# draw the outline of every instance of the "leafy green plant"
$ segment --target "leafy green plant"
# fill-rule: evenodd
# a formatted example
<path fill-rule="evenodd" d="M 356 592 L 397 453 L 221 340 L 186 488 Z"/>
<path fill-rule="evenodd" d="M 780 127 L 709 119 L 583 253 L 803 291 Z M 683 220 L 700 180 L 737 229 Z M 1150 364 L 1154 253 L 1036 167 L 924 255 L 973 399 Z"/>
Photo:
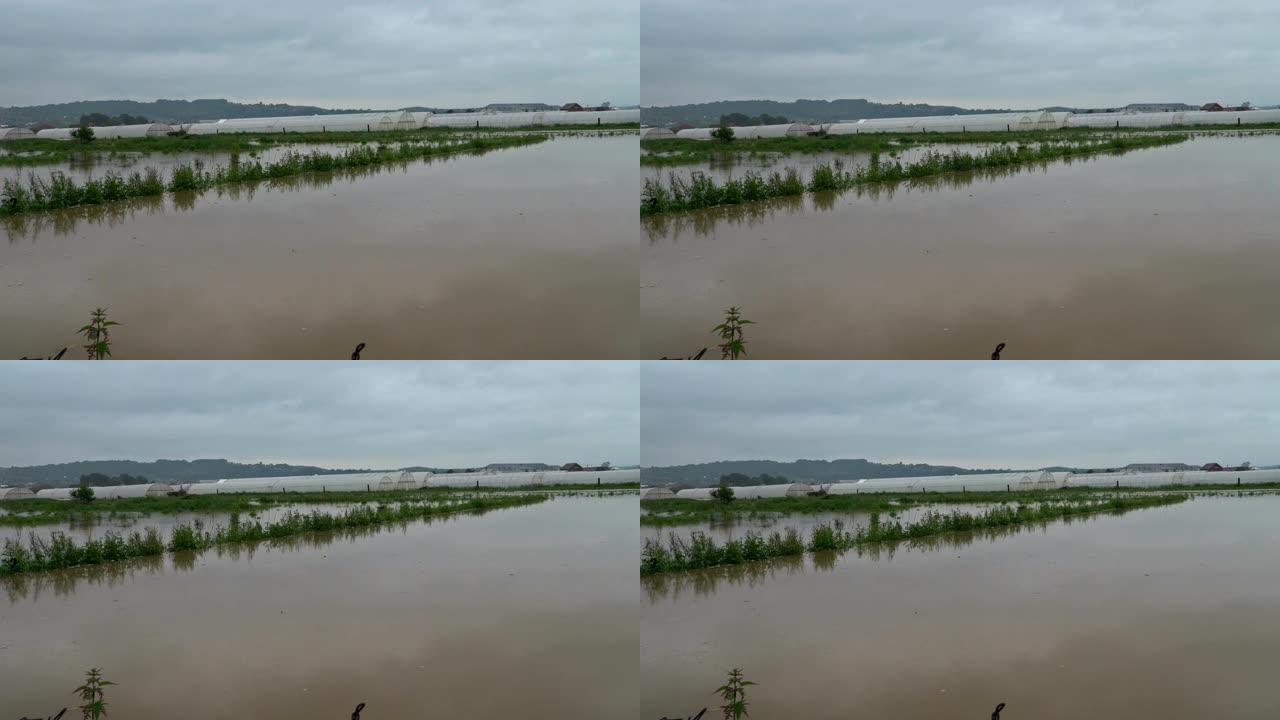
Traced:
<path fill-rule="evenodd" d="M 722 503 L 729 503 L 733 501 L 735 496 L 733 488 L 725 483 L 713 490 L 711 494 L 712 499 Z"/>
<path fill-rule="evenodd" d="M 77 331 L 85 337 L 87 344 L 83 346 L 87 352 L 88 359 L 102 360 L 111 357 L 109 328 L 121 324 L 115 321 L 107 320 L 106 310 L 98 307 L 91 315 L 91 322 Z"/>
<path fill-rule="evenodd" d="M 744 326 L 753 322 L 742 317 L 740 309 L 736 306 L 727 309 L 724 322 L 712 329 L 724 342 L 719 345 L 721 352 L 721 359 L 729 359 L 736 360 L 746 356 L 744 333 Z"/>
<path fill-rule="evenodd" d="M 735 138 L 734 129 L 726 124 L 722 123 L 716 129 L 712 131 L 711 136 L 713 140 L 722 143 L 731 143 Z"/>
<path fill-rule="evenodd" d="M 78 128 L 72 131 L 71 135 L 72 139 L 80 143 L 87 144 L 93 141 L 95 137 L 94 129 L 86 124 L 81 124 Z"/>
<path fill-rule="evenodd" d="M 746 680 L 741 669 L 735 668 L 729 672 L 726 683 L 718 688 L 716 692 L 725 703 L 721 708 L 725 720 L 739 720 L 747 716 L 746 688 L 757 683 Z"/>
<path fill-rule="evenodd" d="M 86 485 L 82 485 L 71 491 L 71 496 L 72 500 L 85 503 L 89 503 L 93 501 L 95 497 L 95 493 L 92 487 Z"/>
<path fill-rule="evenodd" d="M 99 668 L 94 668 L 86 672 L 86 679 L 83 685 L 79 686 L 75 691 L 85 703 L 79 706 L 83 720 L 99 720 L 107 715 L 106 709 L 105 688 L 117 684 L 103 678 Z"/>

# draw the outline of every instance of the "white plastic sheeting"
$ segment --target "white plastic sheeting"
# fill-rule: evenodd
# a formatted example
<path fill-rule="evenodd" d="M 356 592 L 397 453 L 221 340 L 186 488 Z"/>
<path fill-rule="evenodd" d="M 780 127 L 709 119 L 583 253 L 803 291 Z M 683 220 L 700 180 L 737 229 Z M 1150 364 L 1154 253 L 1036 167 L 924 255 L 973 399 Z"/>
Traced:
<path fill-rule="evenodd" d="M 668 488 L 663 487 L 661 488 L 642 488 L 640 492 L 640 500 L 654 500 L 675 498 L 677 494 Z"/>
<path fill-rule="evenodd" d="M 106 140 L 121 138 L 135 138 L 164 136 L 178 129 L 173 126 L 162 123 L 148 123 L 144 124 L 100 127 L 93 127 L 94 138 Z M 78 128 L 54 128 L 41 130 L 36 133 L 36 137 L 44 139 L 69 140 L 73 139 L 72 133 Z"/>
<path fill-rule="evenodd" d="M 1230 486 L 1280 482 L 1280 469 L 1234 471 L 1230 470 L 1140 473 L 1107 473 L 1071 474 L 1063 484 L 1068 487 L 1154 487 L 1196 485 L 1219 485 Z"/>
<path fill-rule="evenodd" d="M 817 131 L 817 127 L 802 123 L 788 123 L 785 124 L 736 127 L 732 128 L 735 139 L 748 139 L 804 136 Z M 707 140 L 714 139 L 712 134 L 719 128 L 693 128 L 681 130 L 675 133 L 676 137 L 682 139 Z"/>
<path fill-rule="evenodd" d="M 830 135 L 841 135 L 871 133 L 979 132 L 990 131 L 1020 131 L 1053 129 L 1061 127 L 1071 114 L 1042 111 L 1007 113 L 864 119 L 854 122 L 828 124 L 821 127 Z"/>
<path fill-rule="evenodd" d="M 567 484 L 613 484 L 639 482 L 640 474 L 638 469 L 631 470 L 518 472 L 508 473 L 458 473 L 433 475 L 427 480 L 426 487 L 484 488 L 489 487 L 513 487 Z"/>
<path fill-rule="evenodd" d="M 407 471 L 398 472 L 356 473 L 256 478 L 225 479 L 209 483 L 197 483 L 184 486 L 188 493 L 195 495 L 237 493 L 337 492 L 362 492 L 417 489 L 424 486 L 429 473 L 414 473 Z"/>
<path fill-rule="evenodd" d="M 1086 113 L 1070 115 L 1066 123 L 1067 127 L 1118 128 L 1168 127 L 1222 125 L 1232 125 L 1243 126 L 1255 124 L 1280 122 L 1280 109 L 1212 112 L 1208 111 L 1163 112 L 1147 113 Z"/>
<path fill-rule="evenodd" d="M 92 488 L 95 500 L 105 499 L 165 496 L 177 489 L 173 486 L 162 483 L 146 483 L 141 484 Z M 73 491 L 77 488 L 55 488 L 38 491 L 35 497 L 59 500 L 71 500 Z"/>
<path fill-rule="evenodd" d="M 35 138 L 37 134 L 26 128 L 18 127 L 0 127 L 0 141 L 27 139 Z"/>
<path fill-rule="evenodd" d="M 736 487 L 732 488 L 735 499 L 746 499 L 792 497 L 803 497 L 816 490 L 814 486 L 803 483 L 788 483 L 788 484 Z M 708 500 L 712 499 L 712 493 L 718 488 L 709 487 L 705 488 L 693 488 L 681 490 L 675 496 L 680 499 Z"/>
<path fill-rule="evenodd" d="M 34 498 L 37 495 L 27 488 L 9 487 L 4 487 L 0 489 L 0 500 L 13 500 Z"/>
<path fill-rule="evenodd" d="M 661 127 L 652 127 L 641 129 L 641 139 L 659 139 L 674 138 L 677 134 L 669 128 Z"/>
<path fill-rule="evenodd" d="M 632 110 L 584 111 L 579 112 L 559 111 L 505 113 L 452 113 L 431 115 L 426 120 L 425 127 L 482 128 L 502 128 L 567 125 L 600 125 L 638 123 L 640 119 L 639 109 Z"/>
<path fill-rule="evenodd" d="M 247 133 L 330 132 L 367 132 L 417 129 L 421 125 L 414 113 L 403 111 L 367 113 L 227 119 L 206 123 L 194 123 L 181 126 L 187 133 L 193 135 Z"/>

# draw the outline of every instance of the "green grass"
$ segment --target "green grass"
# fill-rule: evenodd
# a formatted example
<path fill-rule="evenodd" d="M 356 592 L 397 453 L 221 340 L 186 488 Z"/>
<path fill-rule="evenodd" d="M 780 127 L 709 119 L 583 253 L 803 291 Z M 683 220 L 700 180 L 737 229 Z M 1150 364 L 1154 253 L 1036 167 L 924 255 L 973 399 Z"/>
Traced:
<path fill-rule="evenodd" d="M 518 134 L 492 138 L 474 137 L 458 141 L 407 142 L 394 145 L 358 144 L 341 153 L 332 154 L 315 151 L 306 153 L 290 152 L 277 161 L 265 163 L 255 159 L 242 161 L 238 154 L 233 154 L 228 164 L 209 170 L 200 162 L 179 164 L 166 179 L 154 168 L 123 174 L 109 172 L 101 177 L 78 182 L 62 173 L 55 173 L 48 179 L 33 174 L 29 175 L 26 182 L 5 179 L 0 190 L 0 217 L 24 213 L 114 202 L 131 198 L 161 195 L 165 192 L 198 191 L 222 185 L 288 177 L 307 173 L 336 171 L 459 153 L 482 153 L 494 150 L 544 142 L 549 136 L 537 134 Z"/>
<path fill-rule="evenodd" d="M 905 164 L 898 160 L 882 161 L 878 153 L 873 153 L 868 163 L 848 171 L 841 160 L 816 164 L 807 183 L 794 168 L 763 174 L 750 171 L 737 178 L 719 181 L 701 172 L 695 172 L 687 179 L 675 173 L 670 174 L 666 183 L 645 177 L 641 201 L 641 216 L 748 203 L 779 197 L 796 196 L 808 192 L 836 192 L 867 184 L 892 182 L 1056 160 L 1105 152 L 1113 153 L 1185 142 L 1189 136 L 1161 134 L 1138 137 L 1113 137 L 1102 142 L 1080 141 L 1043 142 L 1037 145 L 997 145 L 977 154 L 954 151 L 947 153 L 930 151 L 917 161 Z"/>
<path fill-rule="evenodd" d="M 719 543 L 702 531 L 695 531 L 687 539 L 674 533 L 670 534 L 666 543 L 650 538 L 645 539 L 642 551 L 640 572 L 642 576 L 744 563 L 811 552 L 846 550 L 861 545 L 896 542 L 945 534 L 1007 527 L 1030 523 L 1040 523 L 1067 517 L 1102 512 L 1120 512 L 1180 503 L 1188 499 L 1186 494 L 1152 494 L 1143 496 L 1126 496 L 1095 500 L 1042 502 L 1037 505 L 997 506 L 978 514 L 955 511 L 948 513 L 930 511 L 917 521 L 905 524 L 898 520 L 882 521 L 878 512 L 873 514 L 868 524 L 853 531 L 847 530 L 842 521 L 814 526 L 806 543 L 794 528 L 768 533 L 747 532 L 743 537 Z"/>
<path fill-rule="evenodd" d="M 523 494 L 535 491 L 550 493 L 569 493 L 583 491 L 638 491 L 639 483 L 596 484 L 595 483 L 526 486 L 507 488 L 430 488 L 366 492 L 330 492 L 240 493 L 107 499 L 99 499 L 87 504 L 42 498 L 0 501 L 0 526 L 29 526 L 69 522 L 92 522 L 100 518 L 153 514 L 250 512 L 291 504 L 392 503 L 410 501 L 434 501 L 457 497 L 468 497 L 477 493 L 492 494 Z"/>
<path fill-rule="evenodd" d="M 256 520 L 243 520 L 235 512 L 228 524 L 207 530 L 202 521 L 176 525 L 165 542 L 155 528 L 125 534 L 109 531 L 94 539 L 78 542 L 61 532 L 55 532 L 47 539 L 32 533 L 25 542 L 7 537 L 0 552 L 0 577 L 159 555 L 165 552 L 200 551 L 213 547 L 300 535 L 306 533 L 358 528 L 463 512 L 479 512 L 539 503 L 548 499 L 547 495 L 513 494 L 494 498 L 475 497 L 453 501 L 402 502 L 397 504 L 359 505 L 337 514 L 314 511 L 307 513 L 292 511 L 279 520 L 266 523 Z"/>
<path fill-rule="evenodd" d="M 878 152 L 883 153 L 938 144 L 989 144 L 993 143 L 1036 144 L 1044 142 L 1105 142 L 1115 136 L 1202 132 L 1231 135 L 1256 130 L 1267 132 L 1280 129 L 1280 123 L 1238 127 L 1234 125 L 1173 128 L 1072 128 L 1043 131 L 1015 131 L 923 133 L 872 133 L 852 135 L 816 135 L 746 140 L 726 144 L 699 140 L 668 138 L 641 141 L 641 166 L 668 166 L 713 163 L 730 163 L 745 159 L 756 159 L 779 155 L 832 153 L 845 154 Z"/>

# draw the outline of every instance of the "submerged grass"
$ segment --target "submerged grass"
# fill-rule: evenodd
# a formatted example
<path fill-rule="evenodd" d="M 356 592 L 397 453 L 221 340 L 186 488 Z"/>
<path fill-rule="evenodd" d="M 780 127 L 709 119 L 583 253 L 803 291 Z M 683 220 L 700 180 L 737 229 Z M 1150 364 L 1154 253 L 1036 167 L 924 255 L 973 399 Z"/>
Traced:
<path fill-rule="evenodd" d="M 978 154 L 955 151 L 947 153 L 930 151 L 917 161 L 904 164 L 899 160 L 882 161 L 878 152 L 873 154 L 867 164 L 848 171 L 842 161 L 816 164 L 806 184 L 793 167 L 766 175 L 749 171 L 740 177 L 719 182 L 702 172 L 695 172 L 687 179 L 675 173 L 670 174 L 666 183 L 649 177 L 644 180 L 641 202 L 641 215 L 651 215 L 754 202 L 771 198 L 801 195 L 806 192 L 826 192 L 846 190 L 864 184 L 901 181 L 959 172 L 969 172 L 1106 152 L 1117 152 L 1181 143 L 1189 138 L 1185 135 L 1160 134 L 1130 137 L 1115 136 L 1103 141 L 1086 140 L 1041 142 L 1036 145 L 998 145 Z"/>
<path fill-rule="evenodd" d="M 109 530 L 98 538 L 78 542 L 59 531 L 47 538 L 31 533 L 25 543 L 21 539 L 6 538 L 0 553 L 0 576 L 59 569 L 158 555 L 166 552 L 199 551 L 218 546 L 293 536 L 305 533 L 356 528 L 462 512 L 475 512 L 540 503 L 548 499 L 545 495 L 519 494 L 493 498 L 474 497 L 456 502 L 403 502 L 398 504 L 359 505 L 339 514 L 290 512 L 278 520 L 266 523 L 256 520 L 242 520 L 238 512 L 232 515 L 229 524 L 206 530 L 203 521 L 175 525 L 166 543 L 154 527 L 126 535 Z"/>
<path fill-rule="evenodd" d="M 549 136 L 542 134 L 513 134 L 507 136 L 390 144 L 360 144 L 336 154 L 315 151 L 304 153 L 291 151 L 278 161 L 264 163 L 258 160 L 242 161 L 239 154 L 233 154 L 228 164 L 208 171 L 201 162 L 179 164 L 166 179 L 154 168 L 123 174 L 108 172 L 102 177 L 78 182 L 63 173 L 53 173 L 48 179 L 31 173 L 25 181 L 5 179 L 0 190 L 0 217 L 24 213 L 114 202 L 131 198 L 161 195 L 165 192 L 200 191 L 220 185 L 280 178 L 315 172 L 328 172 L 458 153 L 476 153 L 543 142 Z"/>
<path fill-rule="evenodd" d="M 814 526 L 806 543 L 794 528 L 788 528 L 783 532 L 773 531 L 767 535 L 750 531 L 740 538 L 718 543 L 705 533 L 696 530 L 687 539 L 672 532 L 666 543 L 646 537 L 642 551 L 640 572 L 642 576 L 750 562 L 811 552 L 844 550 L 864 544 L 888 543 L 949 533 L 981 530 L 1054 520 L 1066 517 L 1101 512 L 1118 512 L 1181 503 L 1189 498 L 1185 494 L 1160 494 L 1133 497 L 1113 497 L 1106 500 L 1045 502 L 1038 505 L 998 506 L 977 514 L 955 511 L 948 513 L 930 511 L 917 521 L 905 524 L 898 520 L 882 521 L 878 512 L 873 514 L 868 524 L 853 531 L 848 531 L 842 521 Z"/>

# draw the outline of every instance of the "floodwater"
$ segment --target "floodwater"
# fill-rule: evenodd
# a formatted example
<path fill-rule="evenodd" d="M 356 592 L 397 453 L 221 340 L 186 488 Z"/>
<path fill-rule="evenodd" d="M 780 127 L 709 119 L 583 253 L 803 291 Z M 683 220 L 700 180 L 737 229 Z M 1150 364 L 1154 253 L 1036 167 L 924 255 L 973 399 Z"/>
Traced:
<path fill-rule="evenodd" d="M 1003 341 L 1005 358 L 1268 358 L 1280 355 L 1280 327 L 1272 318 L 1274 278 L 1280 270 L 1274 204 L 1280 185 L 1272 160 L 1280 151 L 1280 136 L 1200 138 L 1178 145 L 975 176 L 954 175 L 934 180 L 644 219 L 647 240 L 640 267 L 643 356 L 688 356 L 717 342 L 711 331 L 731 305 L 756 324 L 746 328 L 747 351 L 752 358 L 985 358 Z"/>
<path fill-rule="evenodd" d="M 193 195 L 188 192 L 100 207 L 14 216 L 0 223 L 9 241 L 0 245 L 0 357 L 48 356 L 70 345 L 69 357 L 81 355 L 76 332 L 100 306 L 122 324 L 112 330 L 112 353 L 117 358 L 346 358 L 358 343 L 366 343 L 364 358 L 635 358 L 637 335 L 617 330 L 619 320 L 635 320 L 638 252 L 633 226 L 640 181 L 636 172 L 637 136 L 600 137 L 559 137 L 538 145 L 343 173 L 317 174 Z"/>
<path fill-rule="evenodd" d="M 1275 718 L 1280 710 L 1272 668 L 1280 630 L 1274 616 L 1280 593 L 1275 557 L 1280 548 L 1280 497 L 1201 498 L 1178 505 L 1040 526 L 1001 537 L 901 547 L 897 552 L 824 554 L 724 570 L 663 576 L 643 583 L 641 633 L 642 717 L 687 716 L 716 702 L 712 692 L 734 666 L 758 684 L 748 690 L 752 718 L 985 718 L 1000 701 L 1008 704 L 1003 717 L 1072 720 L 1090 717 L 1123 717 L 1132 719 Z"/>
<path fill-rule="evenodd" d="M 701 532 L 719 542 L 740 538 L 751 532 L 767 535 L 774 531 L 785 533 L 787 528 L 793 528 L 806 540 L 810 537 L 812 530 L 819 525 L 832 525 L 837 522 L 843 523 L 846 530 L 853 531 L 869 523 L 872 513 L 863 511 L 800 513 L 762 512 L 740 513 L 727 519 L 718 518 L 710 523 L 671 525 L 641 525 L 641 538 L 665 541 L 672 533 L 687 539 L 695 532 Z M 931 512 L 946 514 L 957 512 L 975 514 L 987 512 L 1007 503 L 923 503 L 911 506 L 900 506 L 891 511 L 886 510 L 879 513 L 882 521 L 898 521 L 904 524 L 918 521 Z"/>
<path fill-rule="evenodd" d="M 71 692 L 91 666 L 117 684 L 107 690 L 111 717 L 137 719 L 256 717 L 289 718 L 345 718 L 363 701 L 366 718 L 435 717 L 630 718 L 636 715 L 636 497 L 556 499 L 534 506 L 343 534 L 315 534 L 291 540 L 91 569 L 20 576 L 0 585 L 0 718 L 49 715 L 76 701 Z"/>

